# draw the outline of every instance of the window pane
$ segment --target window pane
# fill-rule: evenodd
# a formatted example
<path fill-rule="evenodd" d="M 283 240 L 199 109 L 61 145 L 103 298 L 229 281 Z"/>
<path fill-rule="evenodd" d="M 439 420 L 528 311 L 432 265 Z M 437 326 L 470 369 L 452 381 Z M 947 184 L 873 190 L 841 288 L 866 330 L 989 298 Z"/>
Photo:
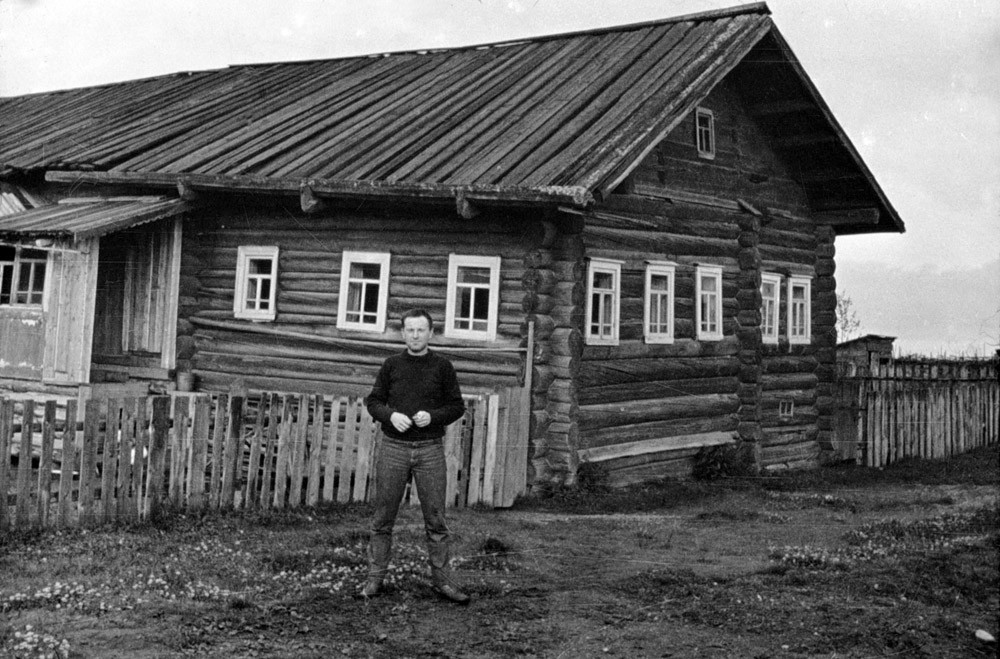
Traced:
<path fill-rule="evenodd" d="M 269 259 L 250 259 L 248 266 L 248 271 L 250 274 L 265 275 L 270 275 L 272 271 L 272 261 Z"/>
<path fill-rule="evenodd" d="M 374 283 L 370 283 L 365 286 L 364 303 L 364 311 L 370 313 L 377 313 L 379 298 L 379 284 Z"/>
<path fill-rule="evenodd" d="M 348 312 L 357 312 L 361 310 L 361 303 L 362 285 L 357 282 L 351 282 L 348 286 L 348 291 L 347 308 Z"/>
<path fill-rule="evenodd" d="M 595 289 L 612 290 L 614 283 L 614 276 L 612 273 L 602 272 L 595 272 L 593 275 L 593 288 Z"/>
<path fill-rule="evenodd" d="M 489 289 L 480 288 L 475 290 L 474 295 L 474 300 L 473 317 L 478 320 L 484 320 L 488 318 L 489 310 Z"/>
<path fill-rule="evenodd" d="M 458 267 L 457 280 L 459 284 L 482 284 L 489 285 L 490 281 L 490 268 L 466 267 Z"/>
<path fill-rule="evenodd" d="M 248 303 L 247 308 L 255 308 L 253 301 L 258 298 L 258 279 L 252 277 L 247 279 L 247 285 L 246 298 Z"/>
<path fill-rule="evenodd" d="M 651 290 L 664 291 L 668 290 L 669 281 L 669 277 L 665 275 L 651 275 L 650 286 Z"/>
<path fill-rule="evenodd" d="M 376 263 L 351 263 L 350 276 L 353 279 L 380 280 L 381 265 Z"/>
<path fill-rule="evenodd" d="M 805 302 L 805 287 L 799 286 L 793 286 L 792 290 L 792 294 L 793 300 L 801 301 Z"/>
<path fill-rule="evenodd" d="M 715 292 L 717 289 L 717 278 L 710 276 L 703 276 L 701 280 L 701 290 L 704 292 Z"/>
<path fill-rule="evenodd" d="M 472 289 L 465 287 L 459 287 L 457 291 L 458 297 L 458 312 L 455 316 L 468 319 L 471 315 L 472 301 Z"/>
<path fill-rule="evenodd" d="M 260 297 L 264 300 L 269 299 L 271 290 L 271 280 L 268 278 L 264 278 L 260 280 Z"/>

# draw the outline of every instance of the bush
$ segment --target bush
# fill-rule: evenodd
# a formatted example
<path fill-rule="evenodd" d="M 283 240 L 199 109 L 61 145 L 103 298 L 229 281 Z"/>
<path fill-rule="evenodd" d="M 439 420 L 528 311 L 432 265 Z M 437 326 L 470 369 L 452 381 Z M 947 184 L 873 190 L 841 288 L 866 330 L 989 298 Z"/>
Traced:
<path fill-rule="evenodd" d="M 695 456 L 692 472 L 692 477 L 697 480 L 712 481 L 727 479 L 747 478 L 754 475 L 755 467 L 751 454 L 747 447 L 741 445 L 725 444 L 701 448 Z"/>

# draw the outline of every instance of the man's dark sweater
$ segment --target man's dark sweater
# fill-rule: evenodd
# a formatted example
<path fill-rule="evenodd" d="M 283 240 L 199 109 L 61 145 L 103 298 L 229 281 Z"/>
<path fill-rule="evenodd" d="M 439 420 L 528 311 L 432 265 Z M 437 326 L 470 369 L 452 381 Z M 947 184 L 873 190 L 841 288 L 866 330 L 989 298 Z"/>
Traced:
<path fill-rule="evenodd" d="M 382 430 L 387 437 L 412 441 L 439 438 L 444 435 L 445 427 L 463 416 L 465 408 L 454 368 L 448 360 L 429 350 L 425 355 L 415 356 L 406 351 L 386 359 L 377 376 L 372 390 L 365 402 L 370 415 L 381 423 Z M 391 422 L 392 413 L 399 412 L 411 418 L 419 411 L 429 412 L 431 419 L 430 424 L 422 428 L 414 425 L 404 433 L 398 432 Z"/>

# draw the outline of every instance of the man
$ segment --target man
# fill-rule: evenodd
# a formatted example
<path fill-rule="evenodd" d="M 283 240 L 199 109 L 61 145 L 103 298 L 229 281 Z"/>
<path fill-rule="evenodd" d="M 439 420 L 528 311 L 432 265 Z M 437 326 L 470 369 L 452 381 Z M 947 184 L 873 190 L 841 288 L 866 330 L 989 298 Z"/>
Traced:
<path fill-rule="evenodd" d="M 449 573 L 449 532 L 445 522 L 446 470 L 443 442 L 445 427 L 464 416 L 465 406 L 452 363 L 427 348 L 433 333 L 433 318 L 424 310 L 415 308 L 402 316 L 402 334 L 407 350 L 385 359 L 366 402 L 368 412 L 380 423 L 384 437 L 375 460 L 375 508 L 368 551 L 369 577 L 361 593 L 368 598 L 380 593 L 389 563 L 394 523 L 407 484 L 412 476 L 415 480 L 424 520 L 426 539 L 435 591 L 447 599 L 464 605 L 470 598 L 452 580 Z"/>

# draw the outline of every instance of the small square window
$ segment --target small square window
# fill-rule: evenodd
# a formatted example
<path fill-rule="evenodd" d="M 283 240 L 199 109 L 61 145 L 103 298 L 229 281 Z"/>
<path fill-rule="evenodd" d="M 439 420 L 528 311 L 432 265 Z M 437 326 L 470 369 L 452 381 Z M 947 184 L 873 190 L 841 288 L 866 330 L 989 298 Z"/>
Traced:
<path fill-rule="evenodd" d="M 790 277 L 788 283 L 788 338 L 790 343 L 799 344 L 807 344 L 811 342 L 811 279 L 802 277 Z"/>
<path fill-rule="evenodd" d="M 698 154 L 701 158 L 714 159 L 716 151 L 714 129 L 714 116 L 711 110 L 703 108 L 696 108 L 695 115 L 696 142 Z"/>
<path fill-rule="evenodd" d="M 648 262 L 645 275 L 644 333 L 645 343 L 674 343 L 674 304 L 675 264 L 663 262 Z"/>
<path fill-rule="evenodd" d="M 794 415 L 794 401 L 787 399 L 783 399 L 779 401 L 779 417 L 783 419 L 791 419 Z"/>
<path fill-rule="evenodd" d="M 723 309 L 722 305 L 723 291 L 722 267 L 713 266 L 697 266 L 696 271 L 696 320 L 697 340 L 717 341 L 723 339 Z"/>
<path fill-rule="evenodd" d="M 278 259 L 278 246 L 239 246 L 238 253 L 234 302 L 234 317 L 251 320 L 273 320 L 276 316 L 276 299 Z"/>
<path fill-rule="evenodd" d="M 765 272 L 762 276 L 761 293 L 762 302 L 761 313 L 761 329 L 763 343 L 777 344 L 779 340 L 779 320 L 781 279 L 780 275 Z"/>
<path fill-rule="evenodd" d="M 39 307 L 43 306 L 46 280 L 48 255 L 44 251 L 14 247 L 1 247 L 0 252 L 0 305 L 7 306 Z"/>
<path fill-rule="evenodd" d="M 499 301 L 499 289 L 501 258 L 451 254 L 449 261 L 449 274 L 446 307 L 445 336 L 493 341 L 496 337 Z"/>
<path fill-rule="evenodd" d="M 337 328 L 384 332 L 387 314 L 388 286 L 390 257 L 389 253 L 374 253 L 345 251 L 343 255 L 339 296 Z"/>
<path fill-rule="evenodd" d="M 620 296 L 621 262 L 612 260 L 595 258 L 590 261 L 588 281 L 585 342 L 591 344 L 619 345 L 619 318 Z"/>

